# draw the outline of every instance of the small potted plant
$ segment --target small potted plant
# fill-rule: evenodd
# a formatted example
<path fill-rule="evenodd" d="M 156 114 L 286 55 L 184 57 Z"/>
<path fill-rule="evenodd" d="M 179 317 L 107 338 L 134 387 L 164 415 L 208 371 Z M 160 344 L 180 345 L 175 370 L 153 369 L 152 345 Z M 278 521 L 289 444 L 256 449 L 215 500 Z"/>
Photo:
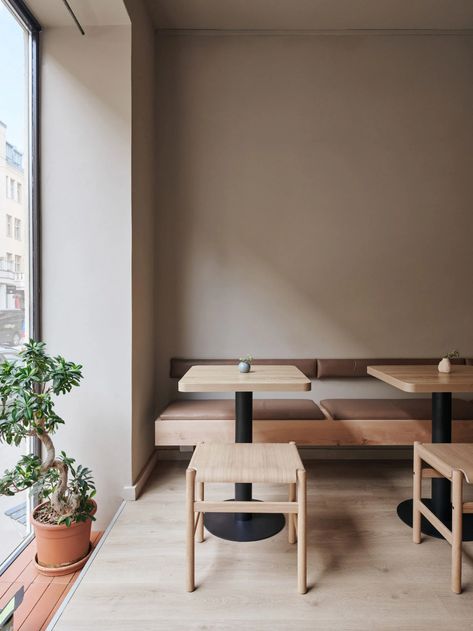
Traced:
<path fill-rule="evenodd" d="M 253 357 L 249 355 L 245 356 L 247 357 L 241 358 L 239 360 L 239 365 L 238 363 L 239 371 L 242 373 L 246 373 L 250 372 L 251 368 L 251 365 L 253 361 Z"/>
<path fill-rule="evenodd" d="M 19 361 L 6 361 L 0 365 L 0 441 L 16 446 L 29 437 L 37 437 L 42 445 L 43 459 L 32 454 L 22 456 L 15 467 L 6 471 L 0 479 L 0 495 L 12 495 L 30 488 L 39 501 L 31 517 L 36 537 L 37 551 L 36 566 L 42 574 L 59 575 L 75 571 L 84 565 L 90 551 L 90 531 L 96 508 L 94 483 L 89 469 L 76 463 L 62 451 L 58 457 L 51 436 L 64 421 L 55 413 L 54 398 L 69 392 L 78 385 L 82 377 L 81 366 L 67 361 L 61 356 L 52 357 L 46 354 L 44 343 L 30 340 L 19 354 Z"/>
<path fill-rule="evenodd" d="M 453 350 L 445 355 L 441 360 L 438 365 L 438 371 L 442 373 L 451 373 L 451 359 L 460 358 L 459 350 Z"/>

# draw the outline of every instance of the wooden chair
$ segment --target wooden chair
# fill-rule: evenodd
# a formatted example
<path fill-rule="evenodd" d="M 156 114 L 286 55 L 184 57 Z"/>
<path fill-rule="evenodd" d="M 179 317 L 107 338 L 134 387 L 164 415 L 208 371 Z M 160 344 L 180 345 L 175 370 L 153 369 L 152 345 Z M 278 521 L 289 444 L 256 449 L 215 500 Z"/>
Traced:
<path fill-rule="evenodd" d="M 187 591 L 192 592 L 195 588 L 195 552 L 194 537 L 201 543 L 204 539 L 204 528 L 203 517 L 205 513 L 216 512 L 247 513 L 281 513 L 288 515 L 288 539 L 290 543 L 297 543 L 298 591 L 303 595 L 307 590 L 307 549 L 306 518 L 307 506 L 306 473 L 295 444 L 242 443 L 236 444 L 201 443 L 197 445 L 186 473 L 187 507 Z M 289 501 L 264 502 L 234 501 L 233 502 L 204 500 L 204 487 L 205 483 L 254 483 L 287 484 L 289 488 Z"/>
<path fill-rule="evenodd" d="M 416 442 L 414 446 L 414 480 L 413 503 L 413 540 L 416 544 L 421 542 L 421 514 L 425 517 L 444 537 L 452 546 L 452 565 L 451 588 L 456 593 L 461 593 L 462 547 L 462 514 L 473 513 L 473 502 L 463 503 L 463 482 L 473 483 L 473 444 L 447 444 L 443 443 L 427 444 Z M 452 481 L 452 530 L 448 529 L 445 525 L 421 500 L 422 477 L 444 477 Z M 429 464 L 431 468 L 423 468 L 422 462 Z"/>

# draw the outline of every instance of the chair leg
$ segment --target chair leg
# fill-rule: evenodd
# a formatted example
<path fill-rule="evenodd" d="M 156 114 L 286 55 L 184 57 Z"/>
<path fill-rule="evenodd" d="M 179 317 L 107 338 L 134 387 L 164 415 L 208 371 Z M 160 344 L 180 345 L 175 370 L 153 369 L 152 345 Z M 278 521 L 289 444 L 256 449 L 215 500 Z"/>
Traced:
<path fill-rule="evenodd" d="M 204 541 L 204 513 L 200 513 L 198 517 L 198 521 L 196 535 L 197 541 L 200 543 Z M 197 501 L 204 501 L 204 483 L 200 481 L 197 485 Z"/>
<path fill-rule="evenodd" d="M 462 528 L 463 506 L 463 473 L 459 470 L 454 470 L 452 479 L 453 495 L 452 518 L 452 572 L 451 583 L 452 591 L 458 594 L 462 591 L 461 586 L 462 564 Z"/>
<path fill-rule="evenodd" d="M 195 590 L 195 555 L 194 532 L 194 512 L 195 490 L 195 479 L 196 471 L 193 469 L 186 469 L 186 511 L 187 517 L 186 540 L 187 562 L 187 575 L 186 588 L 189 593 Z"/>
<path fill-rule="evenodd" d="M 298 507 L 297 530 L 297 558 L 298 580 L 298 590 L 301 595 L 307 593 L 307 530 L 306 525 L 307 501 L 306 478 L 306 474 L 305 470 L 297 470 L 298 484 Z"/>
<path fill-rule="evenodd" d="M 296 532 L 294 516 L 291 512 L 287 515 L 288 527 L 288 542 L 293 545 L 296 541 Z M 296 484 L 289 484 L 289 496 L 288 498 L 290 502 L 296 502 Z"/>
<path fill-rule="evenodd" d="M 420 507 L 422 487 L 422 461 L 418 453 L 418 448 L 419 442 L 414 443 L 414 460 L 413 491 L 413 542 L 418 544 L 421 543 L 421 516 Z"/>

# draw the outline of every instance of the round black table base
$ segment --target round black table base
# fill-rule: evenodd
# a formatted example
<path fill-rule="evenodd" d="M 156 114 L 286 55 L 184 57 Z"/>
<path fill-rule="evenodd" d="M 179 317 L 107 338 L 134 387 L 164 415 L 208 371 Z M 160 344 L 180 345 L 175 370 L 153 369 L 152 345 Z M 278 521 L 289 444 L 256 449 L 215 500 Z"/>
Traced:
<path fill-rule="evenodd" d="M 397 508 L 397 513 L 400 519 L 409 526 L 412 527 L 412 499 L 408 499 L 400 503 Z M 473 514 L 463 515 L 463 541 L 473 541 Z M 421 521 L 421 530 L 423 534 L 437 538 L 444 538 L 435 528 L 435 527 L 422 516 Z M 432 510 L 432 504 L 430 499 L 423 499 L 423 501 L 430 510 Z M 451 519 L 444 523 L 451 530 Z"/>
<path fill-rule="evenodd" d="M 265 539 L 274 536 L 284 528 L 285 524 L 285 518 L 283 514 L 274 514 L 256 513 L 252 514 L 250 519 L 243 520 L 237 519 L 235 513 L 206 513 L 204 519 L 204 523 L 205 527 L 209 532 L 218 537 L 226 540 L 243 542 L 256 541 Z"/>

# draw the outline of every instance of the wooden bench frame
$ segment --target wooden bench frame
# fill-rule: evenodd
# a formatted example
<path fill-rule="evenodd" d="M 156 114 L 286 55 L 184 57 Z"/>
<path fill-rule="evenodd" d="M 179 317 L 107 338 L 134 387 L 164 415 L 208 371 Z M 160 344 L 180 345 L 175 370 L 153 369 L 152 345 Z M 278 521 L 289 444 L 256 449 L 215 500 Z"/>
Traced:
<path fill-rule="evenodd" d="M 380 445 L 399 446 L 412 445 L 415 441 L 426 442 L 431 441 L 431 420 L 336 420 L 328 418 L 324 420 L 253 420 L 253 442 L 279 442 L 284 443 L 294 441 L 297 445 L 318 446 L 373 446 Z M 158 418 L 155 424 L 155 446 L 194 446 L 200 442 L 230 442 L 234 440 L 235 427 L 234 420 L 225 419 L 219 420 L 163 420 Z M 453 421 L 453 442 L 473 442 L 473 421 Z"/>
<path fill-rule="evenodd" d="M 321 410 L 326 418 L 321 420 L 315 419 L 253 420 L 253 442 L 294 442 L 298 445 L 328 447 L 347 446 L 412 446 L 415 441 L 429 442 L 431 438 L 431 420 L 392 419 L 372 420 L 335 420 L 324 406 L 319 404 Z M 158 418 L 155 422 L 155 443 L 156 447 L 194 446 L 200 442 L 228 442 L 234 440 L 235 425 L 234 420 L 226 419 L 182 420 Z M 259 359 L 260 363 L 280 363 L 297 365 L 312 380 L 371 378 L 366 374 L 366 366 L 370 364 L 378 365 L 382 363 L 426 363 L 433 365 L 437 364 L 437 359 L 411 359 L 407 358 L 389 359 L 355 359 L 304 359 L 280 360 Z M 189 359 L 171 358 L 170 375 L 172 379 L 181 378 L 191 365 L 229 364 L 237 361 L 229 359 Z M 473 442 L 473 419 L 453 422 L 453 442 Z M 459 358 L 454 363 L 472 365 L 473 359 Z"/>

